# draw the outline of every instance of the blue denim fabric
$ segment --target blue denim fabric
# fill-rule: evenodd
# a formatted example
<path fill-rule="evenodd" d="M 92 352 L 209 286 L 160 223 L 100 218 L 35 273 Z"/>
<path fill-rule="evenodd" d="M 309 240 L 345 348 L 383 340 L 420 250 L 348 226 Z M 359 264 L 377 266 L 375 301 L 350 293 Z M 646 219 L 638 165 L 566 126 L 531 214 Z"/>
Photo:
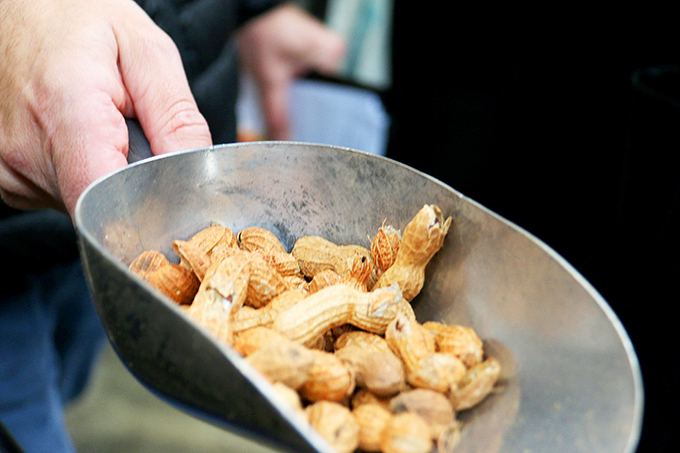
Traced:
<path fill-rule="evenodd" d="M 63 261 L 56 259 L 48 266 L 36 266 L 37 271 L 32 273 L 25 269 L 14 269 L 12 281 L 1 278 L 3 290 L 0 294 L 0 420 L 26 453 L 58 453 L 75 452 L 74 447 L 64 423 L 64 406 L 82 391 L 104 339 L 103 329 L 90 298 L 79 260 L 71 256 Z M 57 231 L 58 227 L 47 221 L 45 232 Z"/>

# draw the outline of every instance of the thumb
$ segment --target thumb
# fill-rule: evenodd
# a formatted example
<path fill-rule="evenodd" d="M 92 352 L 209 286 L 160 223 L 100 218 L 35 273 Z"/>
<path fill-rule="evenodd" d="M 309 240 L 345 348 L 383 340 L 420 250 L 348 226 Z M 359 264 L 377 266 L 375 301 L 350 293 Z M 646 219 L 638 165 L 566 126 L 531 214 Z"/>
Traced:
<path fill-rule="evenodd" d="M 144 27 L 144 34 L 127 29 L 125 33 L 118 34 L 118 42 L 120 54 L 120 70 L 133 111 L 144 130 L 154 154 L 159 154 L 208 146 L 212 144 L 209 128 L 205 119 L 199 111 L 188 84 L 179 52 L 173 41 L 161 29 L 154 27 Z"/>

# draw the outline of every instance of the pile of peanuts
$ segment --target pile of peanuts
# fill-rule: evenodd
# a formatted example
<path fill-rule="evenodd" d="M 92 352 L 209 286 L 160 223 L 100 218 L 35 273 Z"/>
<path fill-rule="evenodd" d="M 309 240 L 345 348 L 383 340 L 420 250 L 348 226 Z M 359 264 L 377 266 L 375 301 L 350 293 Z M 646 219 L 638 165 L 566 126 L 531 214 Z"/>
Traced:
<path fill-rule="evenodd" d="M 241 354 L 312 427 L 340 453 L 357 451 L 395 453 L 428 453 L 436 447 L 440 452 L 453 451 L 460 438 L 461 425 L 455 413 L 475 406 L 493 391 L 502 371 L 498 360 L 485 356 L 482 341 L 470 327 L 430 322 L 418 323 L 410 302 L 423 287 L 426 265 L 442 246 L 451 223 L 436 205 L 425 205 L 401 232 L 385 223 L 372 239 L 370 249 L 356 245 L 338 245 L 318 236 L 299 237 L 290 254 L 271 231 L 253 226 L 236 233 L 215 223 L 185 241 L 175 240 L 172 248 L 181 260 L 175 265 L 158 251 L 145 251 L 130 264 L 130 269 L 186 309 L 188 315 Z"/>

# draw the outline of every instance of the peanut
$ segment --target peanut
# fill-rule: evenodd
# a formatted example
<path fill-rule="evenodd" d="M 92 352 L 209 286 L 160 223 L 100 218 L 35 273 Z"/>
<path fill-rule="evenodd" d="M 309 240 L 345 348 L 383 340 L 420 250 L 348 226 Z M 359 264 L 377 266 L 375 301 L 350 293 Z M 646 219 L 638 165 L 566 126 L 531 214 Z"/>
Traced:
<path fill-rule="evenodd" d="M 414 319 L 409 319 L 400 313 L 388 326 L 385 333 L 385 337 L 389 345 L 403 361 L 406 371 L 406 379 L 409 384 L 421 388 L 427 388 L 444 393 L 448 392 L 453 387 L 455 388 L 465 372 L 465 366 L 457 359 L 450 355 L 435 352 L 434 340 L 429 332 Z"/>
<path fill-rule="evenodd" d="M 441 210 L 435 205 L 425 205 L 408 224 L 405 228 L 394 264 L 382 274 L 376 283 L 375 288 L 387 287 L 397 281 L 406 300 L 411 301 L 422 289 L 424 282 L 426 266 L 434 255 L 442 246 L 451 223 L 451 217 L 444 219 Z"/>
<path fill-rule="evenodd" d="M 454 419 L 451 423 L 444 428 L 437 439 L 437 453 L 453 453 L 460 442 L 461 436 L 461 423 L 457 420 Z"/>
<path fill-rule="evenodd" d="M 168 263 L 151 272 L 146 275 L 146 280 L 153 286 L 180 305 L 187 305 L 191 304 L 199 288 L 200 283 L 193 272 L 177 264 L 172 264 Z"/>
<path fill-rule="evenodd" d="M 450 394 L 450 399 L 455 409 L 459 411 L 471 408 L 479 403 L 491 393 L 496 383 L 500 377 L 501 371 L 500 363 L 494 358 L 488 358 L 487 360 L 474 366 L 467 371 L 461 380 L 457 389 L 453 389 Z"/>
<path fill-rule="evenodd" d="M 252 253 L 249 254 L 250 262 L 247 291 L 246 302 L 250 305 L 256 308 L 260 308 L 266 305 L 277 296 L 289 289 L 287 284 L 279 273 L 262 258 Z"/>
<path fill-rule="evenodd" d="M 307 287 L 309 294 L 312 294 L 326 287 L 331 286 L 341 281 L 341 277 L 335 270 L 328 268 L 330 269 L 325 269 L 316 273 L 309 283 Z"/>
<path fill-rule="evenodd" d="M 233 342 L 233 333 L 230 327 L 233 314 L 244 305 L 247 293 L 249 265 L 249 260 L 246 252 L 237 252 L 211 267 L 207 273 L 188 311 L 189 315 L 200 324 L 204 325 L 221 339 L 229 344 Z"/>
<path fill-rule="evenodd" d="M 194 272 L 198 279 L 202 281 L 211 265 L 211 260 L 207 253 L 189 241 L 183 241 L 177 240 L 173 242 L 173 249 L 177 255 L 181 258 L 180 265 Z"/>
<path fill-rule="evenodd" d="M 166 257 L 161 253 L 157 251 L 145 251 L 132 261 L 128 269 L 146 281 L 148 274 L 169 263 Z"/>
<path fill-rule="evenodd" d="M 441 352 L 449 353 L 460 359 L 468 368 L 473 366 L 481 362 L 483 358 L 483 343 L 472 328 L 459 325 L 447 325 L 437 322 L 429 321 L 422 325 L 433 334 L 437 350 Z"/>
<path fill-rule="evenodd" d="M 295 412 L 306 420 L 307 416 L 305 412 L 298 392 L 284 384 L 280 382 L 274 382 L 272 385 L 277 394 L 291 407 L 292 407 Z"/>
<path fill-rule="evenodd" d="M 432 449 L 433 443 L 431 439 L 431 432 L 429 427 L 425 421 L 418 415 L 412 412 L 404 412 L 395 415 L 391 418 L 385 429 L 380 443 L 381 451 L 385 453 L 428 453 Z"/>
<path fill-rule="evenodd" d="M 391 420 L 392 414 L 383 405 L 374 403 L 367 403 L 359 406 L 352 410 L 352 412 L 359 426 L 359 448 L 364 451 L 369 452 L 377 452 L 381 451 L 381 442 L 384 432 Z"/>
<path fill-rule="evenodd" d="M 258 309 L 246 306 L 234 313 L 231 328 L 236 333 L 259 326 L 270 327 L 280 312 L 289 308 L 301 300 L 306 297 L 306 293 L 298 289 L 292 289 L 283 292 L 272 299 L 270 303 L 263 307 Z"/>
<path fill-rule="evenodd" d="M 274 253 L 286 254 L 287 253 L 284 247 L 275 235 L 270 231 L 264 228 L 258 227 L 249 227 L 240 231 L 237 236 L 238 244 L 241 250 L 253 252 L 252 251 L 258 250 L 267 255 Z"/>
<path fill-rule="evenodd" d="M 429 452 L 435 439 L 440 453 L 451 451 L 460 440 L 460 425 L 454 413 L 476 405 L 492 391 L 500 376 L 500 364 L 494 358 L 484 360 L 483 343 L 472 328 L 435 322 L 418 323 L 410 303 L 423 287 L 425 268 L 442 245 L 451 223 L 436 205 L 425 205 L 408 224 L 403 233 L 384 223 L 371 242 L 370 250 L 358 245 L 339 245 L 317 236 L 300 237 L 289 254 L 274 234 L 260 227 L 248 227 L 235 235 L 230 229 L 214 223 L 185 241 L 173 241 L 173 249 L 180 259 L 180 265 L 171 264 L 160 252 L 146 251 L 130 264 L 131 271 L 172 295 L 185 306 L 188 315 L 231 346 L 269 381 L 274 387 L 337 451 L 382 451 L 386 453 Z M 194 289 L 178 291 L 188 276 L 194 281 Z M 352 413 L 343 405 L 352 405 Z"/>
<path fill-rule="evenodd" d="M 351 395 L 355 387 L 355 380 L 352 371 L 346 367 L 340 359 L 331 353 L 318 350 L 312 350 L 315 359 L 312 367 L 309 372 L 306 380 L 299 390 L 302 397 L 309 401 L 315 402 L 320 400 L 339 402 Z"/>
<path fill-rule="evenodd" d="M 266 344 L 249 355 L 246 359 L 252 366 L 262 374 L 271 382 L 280 382 L 296 390 L 300 388 L 306 381 L 315 361 L 315 356 L 312 351 L 297 343 L 290 341 L 273 341 Z"/>
<path fill-rule="evenodd" d="M 298 262 L 299 267 L 302 273 L 309 278 L 313 278 L 317 273 L 325 269 L 331 269 L 338 273 L 341 277 L 345 277 L 349 276 L 352 270 L 353 258 L 358 257 L 366 257 L 369 262 L 372 262 L 370 250 L 357 245 L 347 245 L 339 246 L 328 240 L 317 236 L 306 236 L 298 239 L 295 244 L 291 252 Z"/>
<path fill-rule="evenodd" d="M 348 323 L 360 328 L 377 333 L 383 333 L 388 323 L 400 312 L 406 309 L 404 305 L 399 303 L 402 299 L 398 289 L 391 287 L 367 293 L 355 289 L 343 284 L 336 284 L 310 295 L 280 314 L 271 326 L 291 339 L 307 345 L 330 329 Z"/>
<path fill-rule="evenodd" d="M 392 413 L 413 412 L 421 416 L 426 422 L 431 429 L 432 435 L 432 439 L 436 440 L 441 434 L 455 419 L 455 414 L 452 405 L 446 396 L 441 393 L 427 389 L 412 389 L 414 390 L 404 391 L 390 400 L 390 409 Z"/>
<path fill-rule="evenodd" d="M 368 290 L 368 283 L 371 275 L 375 272 L 369 257 L 363 256 L 356 256 L 349 259 L 351 262 L 351 269 L 348 275 L 347 275 L 339 281 L 364 292 Z"/>
<path fill-rule="evenodd" d="M 376 234 L 371 242 L 371 254 L 377 270 L 378 276 L 382 275 L 387 269 L 393 265 L 396 260 L 396 256 L 401 242 L 401 232 L 390 225 L 386 226 L 384 220 L 382 226 Z"/>
<path fill-rule="evenodd" d="M 340 453 L 349 453 L 354 451 L 359 445 L 359 425 L 349 409 L 335 402 L 324 401 L 320 401 L 307 406 L 306 411 L 310 425 L 334 448 Z"/>
<path fill-rule="evenodd" d="M 222 258 L 233 251 L 237 250 L 237 239 L 232 230 L 228 228 L 215 223 L 213 223 L 208 227 L 203 229 L 198 232 L 188 240 L 190 244 L 200 249 L 210 257 L 213 262 L 218 262 Z"/>
<path fill-rule="evenodd" d="M 357 386 L 366 388 L 376 395 L 381 396 L 387 396 L 394 395 L 405 387 L 405 376 L 404 367 L 400 359 L 389 350 L 377 351 L 365 350 L 357 346 L 349 345 L 335 352 L 336 356 L 349 368 L 354 372 Z"/>
<path fill-rule="evenodd" d="M 343 332 L 334 342 L 334 348 L 336 351 L 348 346 L 356 346 L 366 351 L 391 351 L 386 341 L 382 336 L 361 330 Z"/>
<path fill-rule="evenodd" d="M 252 254 L 260 257 L 277 271 L 278 274 L 285 278 L 290 277 L 295 277 L 302 278 L 297 261 L 292 255 L 293 254 L 275 252 L 265 253 L 259 250 L 254 250 Z"/>
<path fill-rule="evenodd" d="M 378 404 L 389 410 L 390 397 L 380 397 L 374 394 L 367 389 L 363 388 L 358 388 L 352 397 L 350 403 L 351 407 L 354 409 L 364 404 Z"/>
<path fill-rule="evenodd" d="M 242 356 L 246 357 L 267 344 L 274 341 L 283 342 L 289 340 L 278 332 L 272 329 L 262 326 L 258 326 L 241 332 L 234 332 L 233 348 Z M 242 310 L 247 308 L 246 306 Z"/>

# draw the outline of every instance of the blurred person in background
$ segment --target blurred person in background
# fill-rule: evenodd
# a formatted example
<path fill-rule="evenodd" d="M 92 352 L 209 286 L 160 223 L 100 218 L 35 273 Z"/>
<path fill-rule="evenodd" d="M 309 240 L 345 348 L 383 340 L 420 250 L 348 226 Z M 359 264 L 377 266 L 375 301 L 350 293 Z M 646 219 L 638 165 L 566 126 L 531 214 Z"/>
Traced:
<path fill-rule="evenodd" d="M 293 78 L 309 70 L 332 73 L 344 55 L 345 45 L 343 39 L 296 5 L 269 0 L 75 0 L 1 0 L 0 5 L 0 188 L 4 202 L 0 204 L 0 250 L 5 261 L 0 301 L 0 446 L 8 445 L 11 437 L 27 452 L 69 452 L 74 450 L 63 420 L 63 407 L 83 390 L 104 335 L 89 296 L 78 257 L 76 238 L 71 219 L 79 194 L 96 179 L 127 164 L 128 132 L 124 118 L 138 119 L 155 155 L 235 140 L 236 71 L 240 66 L 252 74 L 260 91 L 269 136 L 274 139 L 288 137 L 287 88 Z"/>

